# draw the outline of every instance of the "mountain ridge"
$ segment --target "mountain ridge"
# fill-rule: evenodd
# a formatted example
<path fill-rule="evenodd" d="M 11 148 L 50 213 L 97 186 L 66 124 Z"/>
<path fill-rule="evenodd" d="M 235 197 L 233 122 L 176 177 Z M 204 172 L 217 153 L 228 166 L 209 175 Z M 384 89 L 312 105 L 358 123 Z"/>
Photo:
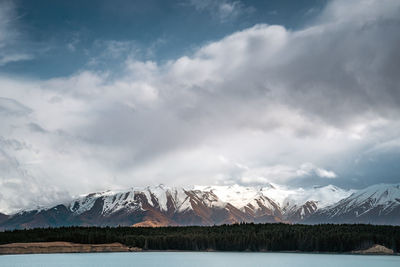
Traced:
<path fill-rule="evenodd" d="M 363 222 L 379 224 L 400 224 L 400 184 L 382 184 L 371 186 L 361 190 L 345 190 L 332 185 L 321 187 L 290 189 L 277 185 L 268 184 L 264 187 L 246 187 L 237 185 L 227 186 L 194 186 L 189 188 L 177 187 L 170 187 L 163 185 L 134 188 L 127 190 L 98 192 L 86 195 L 65 203 L 47 207 L 21 211 L 11 215 L 4 215 L 0 221 L 0 229 L 69 226 L 75 225 L 92 226 L 152 226 L 228 224 L 241 222 L 270 223 L 278 222 L 287 223 L 354 223 Z"/>
<path fill-rule="evenodd" d="M 363 189 L 359 190 L 348 197 L 331 206 L 321 209 L 307 219 L 305 222 L 342 223 L 363 223 L 386 224 L 400 224 L 400 184 L 376 184 Z"/>

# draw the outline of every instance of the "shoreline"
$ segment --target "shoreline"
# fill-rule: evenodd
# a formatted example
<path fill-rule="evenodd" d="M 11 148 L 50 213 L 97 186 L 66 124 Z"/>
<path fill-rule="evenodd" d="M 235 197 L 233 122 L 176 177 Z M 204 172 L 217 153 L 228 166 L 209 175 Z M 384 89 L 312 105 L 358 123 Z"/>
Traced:
<path fill-rule="evenodd" d="M 40 242 L 18 243 L 13 243 L 0 245 L 0 255 L 13 255 L 36 254 L 43 254 L 88 253 L 101 253 L 124 252 L 225 252 L 264 253 L 292 253 L 315 254 L 357 255 L 394 256 L 400 256 L 400 254 L 380 245 L 375 245 L 368 249 L 348 252 L 323 252 L 313 251 L 309 252 L 303 251 L 268 251 L 264 250 L 256 251 L 223 251 L 210 249 L 204 250 L 146 250 L 136 247 L 130 247 L 120 243 L 98 244 L 82 244 L 67 242 L 55 241 L 57 242 Z"/>
<path fill-rule="evenodd" d="M 12 243 L 8 244 L 0 245 L 0 255 L 31 254 L 39 254 L 62 253 L 85 253 L 108 252 L 132 252 L 136 250 L 120 243 L 98 244 L 82 244 L 67 242 L 55 241 L 57 242 L 40 242 L 18 243 Z"/>

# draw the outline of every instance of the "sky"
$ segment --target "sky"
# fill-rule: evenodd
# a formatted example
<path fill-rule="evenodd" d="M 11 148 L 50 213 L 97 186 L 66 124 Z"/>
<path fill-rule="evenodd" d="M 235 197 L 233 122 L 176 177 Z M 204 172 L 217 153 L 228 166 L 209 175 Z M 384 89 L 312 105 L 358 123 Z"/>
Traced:
<path fill-rule="evenodd" d="M 103 190 L 162 184 L 173 186 L 210 185 L 225 185 L 262 186 L 271 182 L 293 188 L 329 185 L 355 189 L 379 183 L 400 183 L 400 0 L 268 0 L 175 0 L 117 1 L 0 0 L 0 212 L 10 213 L 21 209 L 61 202 L 82 194 Z"/>

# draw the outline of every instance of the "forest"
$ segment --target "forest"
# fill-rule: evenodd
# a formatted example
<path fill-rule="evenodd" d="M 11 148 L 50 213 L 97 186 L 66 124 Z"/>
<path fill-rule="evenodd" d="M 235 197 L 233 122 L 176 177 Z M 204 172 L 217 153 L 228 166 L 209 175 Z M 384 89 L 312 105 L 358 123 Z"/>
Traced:
<path fill-rule="evenodd" d="M 314 252 L 348 252 L 368 248 L 375 244 L 380 244 L 392 249 L 398 254 L 400 246 L 400 226 L 387 226 L 356 224 L 330 224 L 312 225 L 264 224 L 242 223 L 240 224 L 213 226 L 153 227 L 75 227 L 41 228 L 0 232 L 0 244 L 20 242 L 38 242 L 63 241 L 86 244 L 100 244 L 118 242 L 131 247 L 136 247 L 145 250 L 177 250 L 200 251 L 210 250 L 221 251 L 291 251 Z"/>

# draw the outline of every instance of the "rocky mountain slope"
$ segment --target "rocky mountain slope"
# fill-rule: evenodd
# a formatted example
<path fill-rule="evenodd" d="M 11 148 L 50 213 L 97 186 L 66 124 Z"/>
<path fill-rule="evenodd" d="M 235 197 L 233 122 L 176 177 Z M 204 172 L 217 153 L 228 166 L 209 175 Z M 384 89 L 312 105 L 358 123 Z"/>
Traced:
<path fill-rule="evenodd" d="M 360 223 L 383 224 L 391 224 L 400 225 L 400 184 L 389 185 L 387 184 L 377 184 L 358 191 L 335 204 L 319 210 L 310 216 L 304 221 L 307 223 Z"/>
<path fill-rule="evenodd" d="M 384 224 L 400 224 L 400 185 L 377 185 L 358 191 L 341 189 L 332 185 L 307 189 L 290 189 L 276 185 L 268 184 L 262 187 L 222 186 L 197 186 L 187 189 L 179 187 L 169 187 L 161 185 L 115 192 L 111 191 L 102 192 L 86 195 L 69 202 L 50 207 L 22 211 L 0 219 L 0 229 L 28 228 L 37 227 L 78 225 L 143 226 L 192 225 L 203 225 L 226 224 L 241 222 L 270 223 L 274 222 L 297 223 L 314 223 L 329 222 L 338 223 L 347 222 L 351 223 L 356 222 Z"/>

